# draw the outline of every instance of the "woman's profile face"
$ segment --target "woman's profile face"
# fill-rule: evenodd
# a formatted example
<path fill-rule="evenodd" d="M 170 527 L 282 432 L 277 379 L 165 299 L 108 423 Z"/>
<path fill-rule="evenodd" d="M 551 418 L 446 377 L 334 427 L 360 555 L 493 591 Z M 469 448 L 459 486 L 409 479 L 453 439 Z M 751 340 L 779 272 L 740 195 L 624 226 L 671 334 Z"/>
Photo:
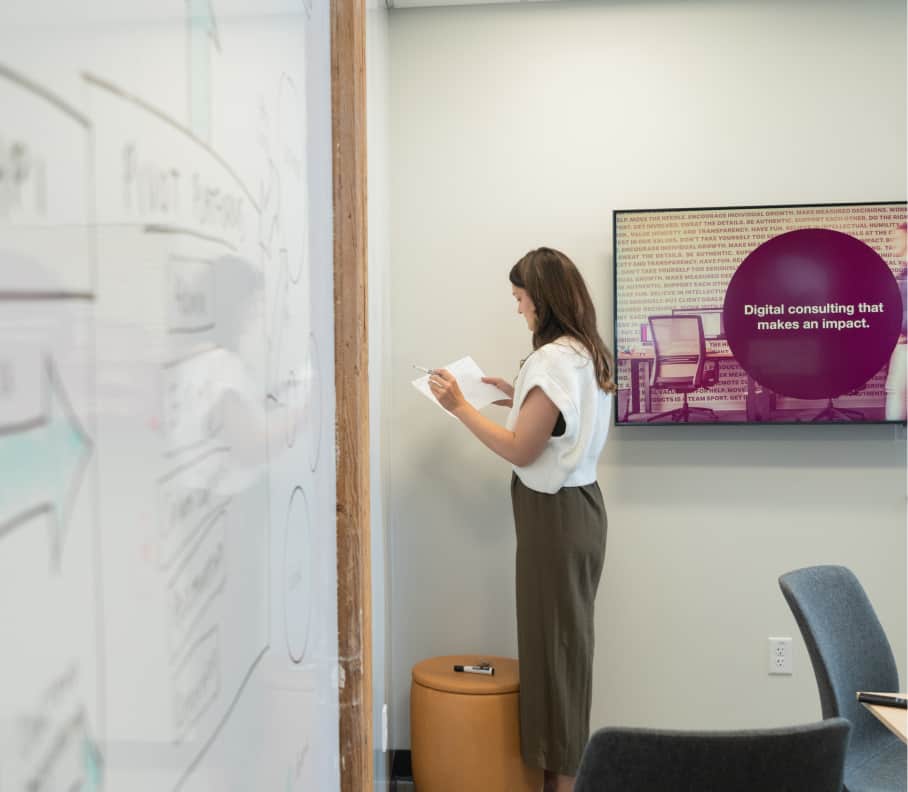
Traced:
<path fill-rule="evenodd" d="M 512 293 L 517 303 L 517 309 L 519 314 L 523 315 L 528 327 L 531 331 L 535 330 L 536 322 L 536 309 L 534 303 L 525 289 L 512 285 Z"/>

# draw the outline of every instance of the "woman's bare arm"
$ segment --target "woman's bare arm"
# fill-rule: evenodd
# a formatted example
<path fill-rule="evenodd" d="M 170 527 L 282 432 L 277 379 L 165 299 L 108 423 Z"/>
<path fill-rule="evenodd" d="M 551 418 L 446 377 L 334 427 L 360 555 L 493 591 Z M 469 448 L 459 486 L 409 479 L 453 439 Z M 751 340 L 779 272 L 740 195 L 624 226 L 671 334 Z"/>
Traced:
<path fill-rule="evenodd" d="M 533 387 L 522 403 L 514 430 L 509 430 L 484 416 L 464 399 L 455 378 L 445 370 L 435 370 L 430 380 L 430 389 L 442 405 L 451 412 L 485 445 L 496 454 L 518 467 L 525 467 L 537 459 L 542 452 L 555 426 L 559 411 L 557 407 L 539 387 Z"/>

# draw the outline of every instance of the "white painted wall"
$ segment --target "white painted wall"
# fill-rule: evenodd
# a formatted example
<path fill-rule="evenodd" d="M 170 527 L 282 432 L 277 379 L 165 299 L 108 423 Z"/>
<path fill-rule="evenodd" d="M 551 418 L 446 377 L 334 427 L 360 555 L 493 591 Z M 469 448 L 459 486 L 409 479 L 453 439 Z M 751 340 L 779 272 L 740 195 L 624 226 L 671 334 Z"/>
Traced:
<path fill-rule="evenodd" d="M 383 0 L 369 0 L 366 4 L 367 95 L 368 277 L 370 417 L 370 483 L 372 586 L 372 659 L 374 759 L 374 785 L 377 792 L 388 788 L 390 776 L 390 756 L 382 747 L 382 707 L 387 703 L 390 684 L 390 599 L 388 573 L 387 513 L 388 509 L 387 440 L 389 424 L 384 418 L 389 400 L 389 382 L 382 374 L 389 369 L 391 343 L 389 303 L 390 249 L 389 142 L 388 137 L 389 80 L 388 13 Z"/>
<path fill-rule="evenodd" d="M 620 208 L 905 199 L 906 193 L 906 8 L 901 0 L 696 2 L 577 2 L 405 10 L 391 12 L 391 356 L 384 373 L 392 394 L 384 413 L 390 444 L 391 639 L 393 650 L 391 693 L 394 745 L 407 747 L 410 669 L 421 658 L 455 652 L 515 654 L 513 528 L 508 497 L 509 468 L 411 388 L 412 363 L 434 367 L 469 353 L 491 374 L 513 377 L 531 342 L 510 295 L 506 272 L 522 253 L 545 242 L 572 255 L 591 285 L 604 337 L 612 338 L 611 211 Z M 845 563 L 862 579 L 892 642 L 906 680 L 905 434 L 891 426 L 614 428 L 598 471 L 609 514 L 608 554 L 598 600 L 592 724 L 723 728 L 787 724 L 820 717 L 810 660 L 775 580 L 786 570 L 818 563 Z M 793 677 L 767 676 L 767 639 L 769 635 L 795 637 Z"/>

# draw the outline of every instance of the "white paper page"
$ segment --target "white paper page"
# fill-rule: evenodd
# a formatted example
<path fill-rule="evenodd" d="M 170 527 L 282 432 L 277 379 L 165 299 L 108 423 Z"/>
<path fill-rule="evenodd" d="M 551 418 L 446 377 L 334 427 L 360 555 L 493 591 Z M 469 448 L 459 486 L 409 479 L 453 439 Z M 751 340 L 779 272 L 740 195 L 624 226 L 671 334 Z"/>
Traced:
<path fill-rule="evenodd" d="M 495 401 L 509 397 L 496 387 L 481 381 L 484 374 L 472 357 L 468 356 L 440 368 L 446 369 L 455 377 L 466 400 L 477 409 L 481 409 Z M 412 385 L 421 393 L 443 410 L 447 415 L 453 415 L 441 405 L 432 393 L 429 387 L 429 376 L 425 375 L 412 381 Z"/>

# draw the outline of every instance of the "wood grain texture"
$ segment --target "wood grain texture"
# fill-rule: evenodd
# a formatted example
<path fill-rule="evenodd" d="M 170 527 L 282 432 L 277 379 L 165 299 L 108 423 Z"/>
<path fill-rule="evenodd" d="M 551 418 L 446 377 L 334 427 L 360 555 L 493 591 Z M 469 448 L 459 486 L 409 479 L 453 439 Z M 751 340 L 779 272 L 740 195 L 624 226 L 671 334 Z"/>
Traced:
<path fill-rule="evenodd" d="M 337 470 L 337 544 L 339 685 L 341 792 L 373 792 L 370 535 L 368 338 L 367 333 L 367 200 L 365 42 L 365 0 L 331 0 L 334 251 L 335 363 Z"/>

